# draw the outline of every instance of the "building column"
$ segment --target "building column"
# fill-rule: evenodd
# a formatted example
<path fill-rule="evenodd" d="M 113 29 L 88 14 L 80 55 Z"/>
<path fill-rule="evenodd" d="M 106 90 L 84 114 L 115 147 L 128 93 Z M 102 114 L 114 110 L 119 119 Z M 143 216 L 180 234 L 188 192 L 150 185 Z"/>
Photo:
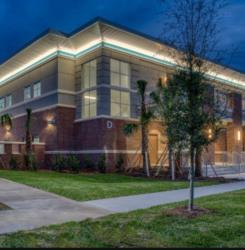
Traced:
<path fill-rule="evenodd" d="M 240 163 L 241 159 L 242 147 L 243 141 L 242 143 L 243 138 L 242 133 L 242 98 L 240 94 L 236 93 L 232 93 L 231 96 L 233 110 L 232 119 L 233 117 L 233 122 L 228 124 L 227 127 L 227 150 L 231 155 L 232 153 L 232 158 L 233 159 L 229 160 L 236 164 Z"/>

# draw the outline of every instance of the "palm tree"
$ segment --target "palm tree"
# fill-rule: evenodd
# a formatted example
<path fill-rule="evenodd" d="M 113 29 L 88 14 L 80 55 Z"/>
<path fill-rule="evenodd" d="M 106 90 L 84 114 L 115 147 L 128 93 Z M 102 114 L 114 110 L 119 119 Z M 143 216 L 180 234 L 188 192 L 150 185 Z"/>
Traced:
<path fill-rule="evenodd" d="M 0 119 L 1 127 L 2 127 L 8 131 L 11 130 L 12 126 L 12 122 L 11 118 L 9 114 L 5 114 L 1 116 L 0 115 Z M 0 158 L 1 162 L 4 168 L 5 165 L 3 160 L 1 156 Z"/>
<path fill-rule="evenodd" d="M 0 117 L 1 123 L 1 125 L 2 127 L 8 129 L 6 130 L 10 130 L 12 127 L 12 122 L 11 118 L 9 114 L 5 114 Z"/>
<path fill-rule="evenodd" d="M 27 168 L 31 168 L 32 166 L 32 136 L 31 132 L 32 120 L 32 110 L 30 109 L 26 109 L 27 114 L 26 123 L 26 141 L 25 145 L 26 149 L 26 162 Z"/>
<path fill-rule="evenodd" d="M 148 127 L 153 117 L 153 113 L 149 110 L 148 110 L 146 102 L 146 88 L 148 83 L 147 82 L 143 80 L 139 80 L 138 82 L 137 80 L 137 89 L 140 99 L 140 111 L 139 124 L 126 124 L 123 129 L 126 136 L 129 136 L 133 134 L 136 130 L 141 129 L 141 152 L 143 160 L 143 168 L 145 172 L 145 173 L 149 178 L 150 174 L 149 170 L 150 168 L 149 152 L 148 145 Z"/>

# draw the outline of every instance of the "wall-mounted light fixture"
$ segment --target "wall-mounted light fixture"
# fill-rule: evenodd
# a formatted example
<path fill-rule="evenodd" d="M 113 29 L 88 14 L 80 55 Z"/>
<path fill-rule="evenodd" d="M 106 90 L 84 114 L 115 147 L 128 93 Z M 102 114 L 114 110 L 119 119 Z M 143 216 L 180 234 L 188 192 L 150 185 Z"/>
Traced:
<path fill-rule="evenodd" d="M 55 119 L 50 119 L 47 121 L 48 125 L 50 125 L 55 126 L 56 124 L 56 123 Z"/>
<path fill-rule="evenodd" d="M 241 141 L 241 132 L 242 131 L 238 130 L 237 135 L 237 141 Z"/>
<path fill-rule="evenodd" d="M 212 129 L 209 129 L 208 132 L 208 138 L 211 139 L 212 139 Z"/>
<path fill-rule="evenodd" d="M 11 128 L 11 126 L 9 125 L 5 125 L 4 127 L 6 131 L 6 132 L 10 132 Z"/>

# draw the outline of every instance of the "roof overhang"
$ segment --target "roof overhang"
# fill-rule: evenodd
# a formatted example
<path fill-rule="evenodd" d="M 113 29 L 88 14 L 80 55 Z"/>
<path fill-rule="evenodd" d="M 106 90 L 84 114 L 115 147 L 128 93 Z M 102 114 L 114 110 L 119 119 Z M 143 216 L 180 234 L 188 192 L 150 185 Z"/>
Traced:
<path fill-rule="evenodd" d="M 95 22 L 83 28 L 70 36 L 67 36 L 61 33 L 49 32 L 35 41 L 12 57 L 1 65 L 0 66 L 0 85 L 6 84 L 17 78 L 23 74 L 48 61 L 58 56 L 62 56 L 68 58 L 75 59 L 87 54 L 99 48 L 108 48 L 120 52 L 135 56 L 139 58 L 173 68 L 177 66 L 173 58 L 170 57 L 169 50 L 174 50 L 166 45 L 134 33 L 101 21 L 95 21 Z M 240 73 L 229 69 L 225 69 L 221 66 L 213 64 L 216 72 L 208 72 L 207 77 L 208 79 L 217 81 L 230 86 L 245 90 L 245 74 Z"/>

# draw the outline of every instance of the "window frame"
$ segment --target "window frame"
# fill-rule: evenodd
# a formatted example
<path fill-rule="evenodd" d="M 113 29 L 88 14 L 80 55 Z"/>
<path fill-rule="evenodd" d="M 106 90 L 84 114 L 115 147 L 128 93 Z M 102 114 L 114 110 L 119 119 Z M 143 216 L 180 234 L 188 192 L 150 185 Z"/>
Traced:
<path fill-rule="evenodd" d="M 0 100 L 0 107 L 0 111 L 4 110 L 6 108 L 6 104 L 5 97 L 1 97 Z M 1 105 L 1 101 L 3 101 L 3 104 L 2 102 L 3 106 L 3 107 L 1 107 L 2 105 Z"/>
<path fill-rule="evenodd" d="M 93 60 L 87 62 L 82 65 L 82 77 L 81 86 L 81 90 L 89 89 L 97 86 L 97 59 L 93 59 Z M 85 75 L 85 70 L 87 66 L 88 68 L 88 76 Z M 93 63 L 95 63 L 95 66 L 93 66 Z M 93 73 L 94 75 L 94 79 L 93 78 Z M 88 77 L 88 80 L 85 79 Z M 96 80 L 94 81 L 92 80 Z"/>
<path fill-rule="evenodd" d="M 0 144 L 0 155 L 4 155 L 5 153 L 5 144 L 1 143 Z"/>
<path fill-rule="evenodd" d="M 39 81 L 33 84 L 33 98 L 35 98 L 40 97 L 42 93 L 41 88 L 42 86 L 41 81 Z M 36 91 L 39 91 L 37 93 L 39 94 L 37 95 L 36 96 Z M 40 86 L 38 88 L 34 88 L 37 86 Z"/>
<path fill-rule="evenodd" d="M 13 105 L 13 101 L 12 94 L 10 94 L 6 96 L 5 104 L 5 108 L 9 108 Z M 8 99 L 9 98 L 11 99 Z"/>
<path fill-rule="evenodd" d="M 131 72 L 130 63 L 119 60 L 112 58 L 110 58 L 110 85 L 113 86 L 122 88 L 126 89 L 130 89 L 131 85 L 130 78 L 131 80 Z M 126 65 L 127 67 L 127 73 L 124 73 L 123 70 L 123 65 Z M 126 77 L 127 81 L 127 85 L 126 87 L 124 83 L 123 85 L 123 80 L 121 79 L 125 78 Z M 113 77 L 119 78 L 118 79 L 118 84 L 115 84 L 114 81 Z M 116 70 L 114 69 L 116 64 L 118 64 L 118 69 Z M 113 61 L 115 62 L 113 65 Z"/>
<path fill-rule="evenodd" d="M 31 89 L 31 85 L 27 85 L 29 86 L 24 87 L 24 101 L 27 101 L 31 99 L 32 97 Z M 29 89 L 29 96 L 27 99 L 26 94 L 26 90 Z"/>
<path fill-rule="evenodd" d="M 83 93 L 81 99 L 82 99 L 81 104 L 82 102 L 81 114 L 81 118 L 84 119 L 89 119 L 97 117 L 97 112 L 98 98 L 98 94 L 96 89 L 92 90 L 90 90 Z M 89 96 L 88 103 L 85 103 L 85 96 L 87 95 Z M 95 113 L 92 113 L 92 107 L 95 108 Z M 92 96 L 95 96 L 95 100 L 91 99 Z M 87 116 L 86 109 L 88 106 L 88 114 Z M 93 92 L 94 94 L 94 95 L 92 94 Z"/>
<path fill-rule="evenodd" d="M 111 97 L 110 100 L 110 116 L 113 117 L 130 118 L 131 116 L 131 93 L 129 91 L 125 91 L 121 89 L 111 89 L 110 92 Z M 113 105 L 119 105 L 119 115 L 113 114 Z M 126 103 L 122 102 L 122 98 L 123 94 L 127 94 L 128 96 L 128 101 L 130 102 Z M 113 98 L 113 92 L 119 94 L 119 101 L 114 101 Z M 123 115 L 123 107 L 124 107 L 127 106 L 128 112 L 127 116 Z"/>

